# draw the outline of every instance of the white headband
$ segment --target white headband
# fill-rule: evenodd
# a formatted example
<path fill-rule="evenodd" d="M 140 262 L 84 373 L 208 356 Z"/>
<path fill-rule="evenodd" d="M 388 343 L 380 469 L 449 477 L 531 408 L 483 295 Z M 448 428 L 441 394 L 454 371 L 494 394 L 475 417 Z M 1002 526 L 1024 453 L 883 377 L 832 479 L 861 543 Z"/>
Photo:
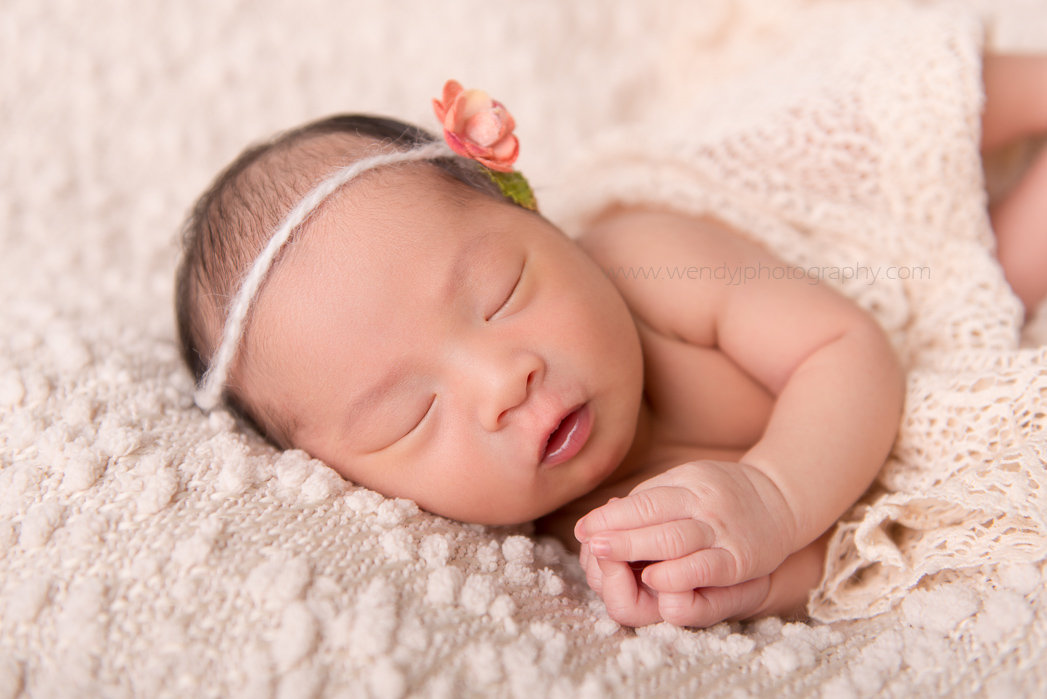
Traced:
<path fill-rule="evenodd" d="M 398 163 L 454 156 L 453 152 L 444 141 L 435 141 L 404 151 L 395 151 L 363 159 L 334 172 L 305 195 L 274 232 L 267 245 L 258 256 L 244 279 L 229 309 L 221 342 L 208 368 L 194 394 L 194 402 L 206 412 L 220 404 L 229 369 L 237 353 L 247 315 L 261 285 L 278 253 L 289 239 L 292 233 L 317 207 L 342 186 L 366 171 Z"/>

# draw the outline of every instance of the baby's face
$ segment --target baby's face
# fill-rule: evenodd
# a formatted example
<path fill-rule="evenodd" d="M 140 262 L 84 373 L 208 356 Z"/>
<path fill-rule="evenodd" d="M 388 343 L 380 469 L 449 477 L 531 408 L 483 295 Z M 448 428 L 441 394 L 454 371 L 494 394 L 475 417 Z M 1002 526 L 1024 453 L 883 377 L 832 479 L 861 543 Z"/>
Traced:
<path fill-rule="evenodd" d="M 587 493 L 615 470 L 633 442 L 642 389 L 642 359 L 636 328 L 623 300 L 594 262 L 545 219 L 444 180 L 429 165 L 381 172 L 356 182 L 327 203 L 273 271 L 256 302 L 242 364 L 235 373 L 248 402 L 267 406 L 291 426 L 287 441 L 328 464 L 349 480 L 390 496 L 411 498 L 428 511 L 460 520 L 492 525 L 533 520 Z"/>

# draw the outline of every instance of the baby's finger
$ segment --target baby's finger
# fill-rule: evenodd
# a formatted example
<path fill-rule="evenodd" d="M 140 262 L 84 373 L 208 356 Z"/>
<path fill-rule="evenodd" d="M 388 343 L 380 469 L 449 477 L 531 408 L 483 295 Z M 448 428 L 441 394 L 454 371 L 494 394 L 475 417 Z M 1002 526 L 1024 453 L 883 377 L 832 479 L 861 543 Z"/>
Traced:
<path fill-rule="evenodd" d="M 602 591 L 602 574 L 599 568 L 596 558 L 589 553 L 587 544 L 582 544 L 579 556 L 579 560 L 586 575 L 587 584 L 598 594 Z"/>
<path fill-rule="evenodd" d="M 609 530 L 626 530 L 692 517 L 693 497 L 682 488 L 672 487 L 656 487 L 631 494 L 625 498 L 611 500 L 604 505 L 591 511 L 577 522 L 574 530 L 575 536 L 579 541 L 587 541 L 598 532 Z"/>
<path fill-rule="evenodd" d="M 761 607 L 769 589 L 769 576 L 764 576 L 735 585 L 724 587 L 704 588 L 687 592 L 658 594 L 658 612 L 662 619 L 674 625 L 685 626 L 707 627 L 725 620 L 746 618 L 754 613 Z"/>
<path fill-rule="evenodd" d="M 715 534 L 709 526 L 702 522 L 692 519 L 682 519 L 669 522 L 627 531 L 604 531 L 594 535 L 588 542 L 588 549 L 591 555 L 605 559 L 620 561 L 659 561 L 680 558 L 696 551 L 710 547 L 714 544 Z"/>
<path fill-rule="evenodd" d="M 735 556 L 723 548 L 707 548 L 673 560 L 664 560 L 647 566 L 642 573 L 642 582 L 660 593 L 684 592 L 698 588 L 731 586 L 753 576 L 741 571 Z"/>
<path fill-rule="evenodd" d="M 657 598 L 637 583 L 633 569 L 625 562 L 596 560 L 602 575 L 602 587 L 600 594 L 611 618 L 621 624 L 634 627 L 647 625 L 661 620 L 659 615 Z"/>

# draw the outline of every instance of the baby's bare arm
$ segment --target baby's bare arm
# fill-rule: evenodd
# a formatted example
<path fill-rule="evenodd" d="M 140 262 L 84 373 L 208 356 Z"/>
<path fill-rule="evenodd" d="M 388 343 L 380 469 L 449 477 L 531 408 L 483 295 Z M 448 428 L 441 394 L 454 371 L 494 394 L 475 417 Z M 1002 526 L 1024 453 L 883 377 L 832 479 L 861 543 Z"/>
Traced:
<path fill-rule="evenodd" d="M 762 437 L 741 459 L 760 470 L 776 484 L 792 511 L 794 551 L 816 539 L 867 489 L 886 459 L 897 432 L 904 394 L 903 374 L 887 338 L 872 318 L 822 285 L 801 288 L 793 284 L 780 284 L 752 290 L 745 298 L 728 301 L 722 308 L 719 335 L 721 346 L 777 395 L 775 406 Z"/>
<path fill-rule="evenodd" d="M 756 467 L 774 481 L 792 510 L 793 541 L 796 548 L 814 540 L 860 497 L 884 463 L 898 428 L 903 394 L 901 373 L 884 335 L 870 322 L 857 318 L 840 320 L 839 330 L 797 354 L 796 364 L 788 371 L 778 391 L 777 400 L 768 425 L 760 441 L 742 457 L 744 462 Z"/>
<path fill-rule="evenodd" d="M 701 346 L 718 348 L 777 398 L 763 436 L 741 459 L 768 478 L 780 493 L 789 511 L 777 525 L 786 528 L 790 553 L 814 541 L 866 490 L 885 460 L 897 430 L 903 398 L 903 377 L 892 349 L 874 319 L 824 283 L 787 270 L 786 265 L 759 246 L 715 222 L 655 212 L 631 212 L 606 221 L 589 246 L 601 264 L 663 265 L 690 262 L 699 265 L 723 265 L 742 280 L 745 270 L 764 271 L 741 284 L 714 278 L 663 280 L 653 284 L 634 278 L 619 281 L 624 294 L 644 321 L 661 332 Z"/>

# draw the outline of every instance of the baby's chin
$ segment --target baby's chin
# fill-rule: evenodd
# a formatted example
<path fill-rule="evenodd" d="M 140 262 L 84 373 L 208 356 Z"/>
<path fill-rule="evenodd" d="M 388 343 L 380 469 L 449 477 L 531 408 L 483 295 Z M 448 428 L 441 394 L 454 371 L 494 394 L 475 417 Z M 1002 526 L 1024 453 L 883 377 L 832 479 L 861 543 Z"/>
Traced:
<path fill-rule="evenodd" d="M 443 507 L 435 503 L 417 503 L 422 509 L 434 514 L 464 523 L 486 526 L 515 526 L 528 524 L 554 513 L 577 498 L 566 496 L 557 500 L 525 504 L 518 501 L 497 503 L 493 498 L 488 498 L 476 507 L 463 507 L 461 502 L 448 503 Z"/>

